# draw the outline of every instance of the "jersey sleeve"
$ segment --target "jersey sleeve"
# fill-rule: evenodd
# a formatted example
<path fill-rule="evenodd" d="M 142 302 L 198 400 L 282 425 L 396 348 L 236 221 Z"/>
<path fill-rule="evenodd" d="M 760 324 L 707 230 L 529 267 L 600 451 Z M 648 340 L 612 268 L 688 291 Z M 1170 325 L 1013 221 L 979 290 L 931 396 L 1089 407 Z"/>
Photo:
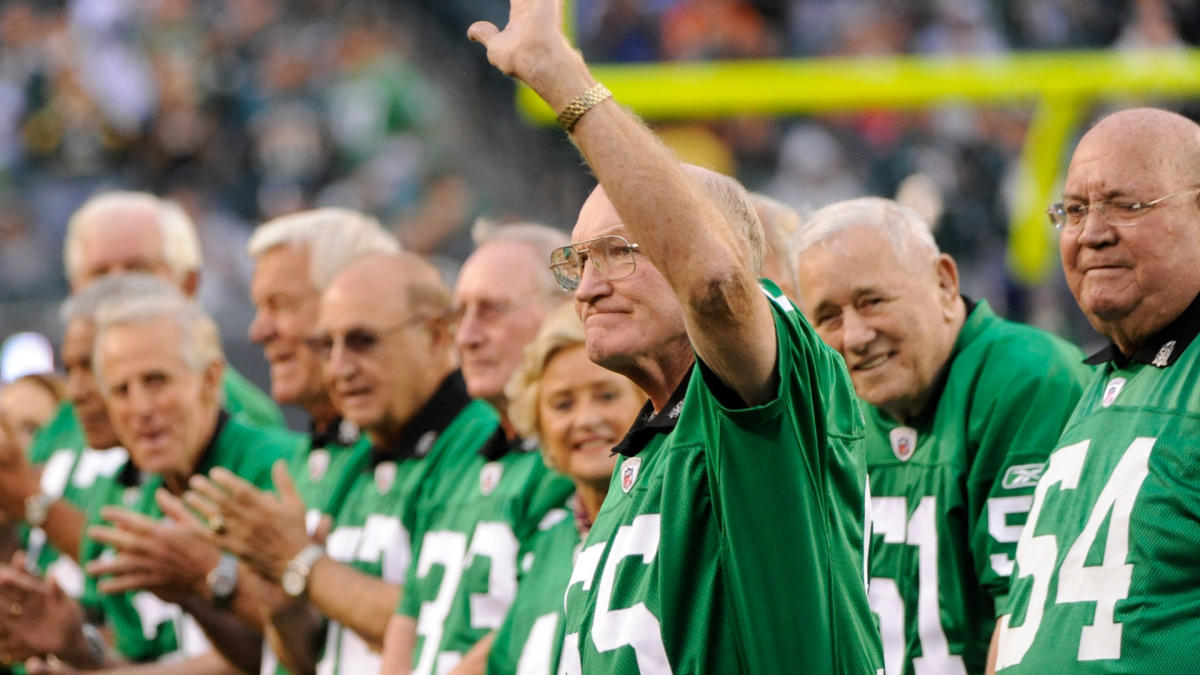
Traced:
<path fill-rule="evenodd" d="M 967 499 L 973 519 L 969 524 L 969 542 L 979 583 L 993 599 L 997 617 L 1004 611 L 1017 541 L 1032 503 L 1034 490 L 1048 455 L 1053 449 L 1082 392 L 1087 371 L 1080 362 L 1076 352 L 1044 339 L 1042 344 L 1013 335 L 988 362 L 995 364 L 980 375 L 969 421 L 973 450 L 967 481 Z"/>
<path fill-rule="evenodd" d="M 841 357 L 825 345 L 785 296 L 767 291 L 776 323 L 778 388 L 773 399 L 761 405 L 734 409 L 721 405 L 723 385 L 703 363 L 697 363 L 699 386 L 708 390 L 700 398 L 709 407 L 706 454 L 714 511 L 722 540 L 722 563 L 728 572 L 729 594 L 738 620 L 732 625 L 750 672 L 790 672 L 800 653 L 809 665 L 824 663 L 832 671 L 859 672 L 878 659 L 878 646 L 864 592 L 863 537 L 866 474 L 864 446 L 865 424 Z M 812 622 L 813 610 L 824 613 L 830 620 Z M 809 626 L 799 641 L 793 627 Z"/>

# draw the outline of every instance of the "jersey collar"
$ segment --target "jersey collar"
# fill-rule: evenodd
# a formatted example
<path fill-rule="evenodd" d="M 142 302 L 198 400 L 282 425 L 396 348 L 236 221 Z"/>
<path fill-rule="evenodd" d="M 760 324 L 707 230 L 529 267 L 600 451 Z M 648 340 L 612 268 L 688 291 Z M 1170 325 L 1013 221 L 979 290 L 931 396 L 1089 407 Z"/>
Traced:
<path fill-rule="evenodd" d="M 1142 347 L 1127 358 L 1111 341 L 1106 347 L 1084 360 L 1088 365 L 1099 365 L 1112 361 L 1117 368 L 1123 368 L 1134 362 L 1165 368 L 1174 364 L 1200 332 L 1200 295 L 1198 295 L 1186 309 L 1175 320 L 1145 342 Z"/>
<path fill-rule="evenodd" d="M 661 412 L 656 415 L 652 403 L 648 401 L 643 407 L 633 425 L 627 434 L 613 449 L 613 454 L 619 454 L 629 457 L 637 455 L 656 435 L 669 433 L 675 428 L 682 410 L 683 401 L 693 370 L 689 369 Z"/>
<path fill-rule="evenodd" d="M 502 424 L 481 447 L 478 453 L 488 461 L 496 461 L 511 452 L 524 453 L 530 452 L 538 447 L 536 440 L 515 436 L 509 436 Z"/>
<path fill-rule="evenodd" d="M 410 420 L 404 427 L 397 440 L 384 446 L 372 445 L 371 450 L 371 459 L 373 465 L 386 460 L 398 461 L 410 458 L 421 458 L 428 454 L 442 431 L 450 425 L 457 416 L 471 401 L 460 371 L 456 370 L 443 380 L 434 394 Z"/>
<path fill-rule="evenodd" d="M 332 446 L 344 446 L 348 447 L 354 445 L 358 438 L 360 432 L 356 424 L 339 416 L 335 418 L 327 425 L 323 431 L 318 431 L 314 423 L 310 421 L 309 427 L 310 447 L 314 449 Z"/>

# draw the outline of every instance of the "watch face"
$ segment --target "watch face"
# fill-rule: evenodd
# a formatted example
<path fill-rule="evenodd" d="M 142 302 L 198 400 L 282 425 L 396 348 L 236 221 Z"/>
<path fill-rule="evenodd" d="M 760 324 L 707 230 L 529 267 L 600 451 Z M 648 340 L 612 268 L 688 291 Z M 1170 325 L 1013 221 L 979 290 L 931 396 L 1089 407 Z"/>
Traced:
<path fill-rule="evenodd" d="M 216 598 L 223 599 L 230 597 L 236 589 L 237 580 L 235 575 L 217 573 L 210 583 L 210 588 Z"/>
<path fill-rule="evenodd" d="M 293 597 L 298 597 L 303 593 L 306 579 L 300 574 L 290 569 L 285 571 L 281 577 L 281 585 L 285 593 Z"/>

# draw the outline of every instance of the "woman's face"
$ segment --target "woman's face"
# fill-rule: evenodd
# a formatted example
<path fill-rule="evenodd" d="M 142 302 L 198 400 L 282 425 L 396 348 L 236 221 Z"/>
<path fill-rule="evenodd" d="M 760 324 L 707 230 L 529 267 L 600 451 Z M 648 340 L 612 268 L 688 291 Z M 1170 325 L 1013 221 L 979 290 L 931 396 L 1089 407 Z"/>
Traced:
<path fill-rule="evenodd" d="M 615 462 L 610 450 L 623 438 L 647 398 L 629 379 L 594 364 L 587 357 L 583 344 L 566 348 L 554 354 L 545 365 L 539 387 L 538 407 L 539 435 L 544 448 L 556 468 L 577 483 L 586 483 L 607 488 Z"/>
<path fill-rule="evenodd" d="M 15 440 L 23 450 L 28 451 L 35 433 L 53 417 L 57 409 L 58 403 L 46 389 L 36 383 L 26 380 L 20 380 L 4 387 L 0 394 L 0 416 L 4 417 L 9 427 L 15 436 Z"/>

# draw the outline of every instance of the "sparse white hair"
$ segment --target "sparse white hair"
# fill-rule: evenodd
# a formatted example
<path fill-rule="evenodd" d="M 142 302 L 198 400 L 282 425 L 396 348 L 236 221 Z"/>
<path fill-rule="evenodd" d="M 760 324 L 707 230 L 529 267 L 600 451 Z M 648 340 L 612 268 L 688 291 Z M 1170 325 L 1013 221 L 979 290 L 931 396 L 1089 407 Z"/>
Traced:
<path fill-rule="evenodd" d="M 69 281 L 73 282 L 82 271 L 82 239 L 89 229 L 96 226 L 96 217 L 103 212 L 119 208 L 145 205 L 157 213 L 156 221 L 163 240 L 163 254 L 167 267 L 177 281 L 182 281 L 188 273 L 199 271 L 203 262 L 200 244 L 193 222 L 184 209 L 176 202 L 158 197 L 150 193 L 129 191 L 111 191 L 95 194 L 73 213 L 69 220 L 64 244 L 63 265 Z"/>
<path fill-rule="evenodd" d="M 142 283 L 140 279 L 137 284 L 114 286 L 95 310 L 96 334 L 93 350 L 93 363 L 98 377 L 102 377 L 101 346 L 106 332 L 113 327 L 166 319 L 175 323 L 181 333 L 180 354 L 187 367 L 195 372 L 201 372 L 213 363 L 224 361 L 218 328 L 213 320 L 193 301 L 182 294 L 179 290 L 164 284 L 156 288 Z M 120 275 L 120 279 L 128 280 L 129 275 Z"/>
<path fill-rule="evenodd" d="M 762 224 L 759 219 L 749 193 L 743 185 L 735 179 L 715 171 L 702 167 L 684 163 L 682 165 L 688 178 L 711 200 L 745 243 L 746 247 L 745 251 L 752 272 L 756 275 L 761 273 L 766 247 L 766 243 Z"/>
<path fill-rule="evenodd" d="M 375 218 L 350 209 L 330 207 L 299 212 L 275 218 L 259 226 L 248 241 L 247 250 L 251 258 L 257 259 L 268 251 L 280 246 L 305 247 L 309 253 L 309 277 L 315 287 L 322 292 L 346 265 L 365 255 L 377 253 L 389 254 L 399 252 L 401 247 L 397 239 L 385 230 Z"/>
<path fill-rule="evenodd" d="M 77 320 L 95 322 L 99 307 L 112 297 L 129 298 L 159 295 L 173 297 L 181 295 L 179 288 L 156 276 L 144 273 L 126 274 L 104 277 L 68 297 L 60 306 L 59 315 L 63 325 Z"/>
<path fill-rule="evenodd" d="M 940 252 L 929 226 L 916 212 L 892 200 L 878 197 L 863 197 L 834 203 L 817 210 L 803 222 L 791 240 L 791 256 L 797 268 L 802 267 L 802 256 L 808 249 L 829 239 L 850 228 L 859 227 L 871 228 L 881 233 L 891 246 L 898 260 L 912 269 L 918 269 L 938 256 Z"/>
<path fill-rule="evenodd" d="M 550 255 L 555 250 L 566 246 L 571 242 L 568 234 L 556 228 L 539 223 L 529 222 L 518 222 L 507 224 L 500 224 L 485 218 L 478 218 L 472 228 L 471 235 L 477 250 L 490 243 L 503 242 L 513 242 L 526 245 L 534 251 L 539 268 L 536 276 L 539 285 L 547 295 L 559 300 L 566 296 L 548 268 Z"/>

